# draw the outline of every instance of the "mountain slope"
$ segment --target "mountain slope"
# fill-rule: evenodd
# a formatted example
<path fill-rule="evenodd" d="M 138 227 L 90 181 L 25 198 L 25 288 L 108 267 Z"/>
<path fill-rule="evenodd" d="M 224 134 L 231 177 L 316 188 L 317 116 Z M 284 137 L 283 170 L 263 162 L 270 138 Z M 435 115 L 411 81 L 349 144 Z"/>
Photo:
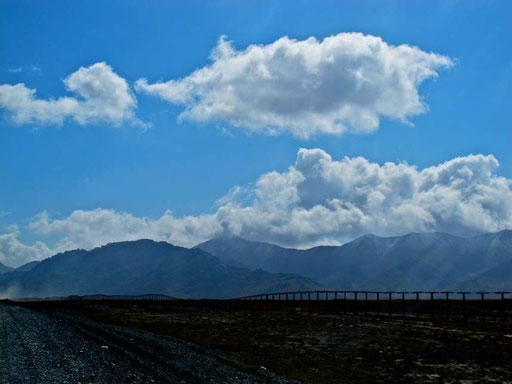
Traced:
<path fill-rule="evenodd" d="M 497 291 L 510 291 L 512 286 L 512 258 L 478 275 L 467 278 L 461 281 L 459 286 L 463 289 L 469 287 L 476 288 L 479 290 L 488 290 L 488 287 L 492 287 L 492 290 Z"/>
<path fill-rule="evenodd" d="M 0 274 L 2 274 L 13 271 L 14 269 L 4 265 L 5 264 L 0 263 Z"/>
<path fill-rule="evenodd" d="M 258 268 L 275 273 L 294 273 L 311 278 L 329 287 L 341 289 L 410 290 L 416 289 L 429 290 L 458 288 L 475 289 L 512 289 L 512 282 L 503 276 L 512 275 L 512 231 L 504 231 L 496 233 L 468 238 L 462 238 L 443 233 L 411 234 L 395 237 L 380 237 L 372 235 L 366 235 L 341 246 L 317 247 L 306 250 L 298 250 L 282 248 L 271 244 L 257 243 L 236 238 L 214 239 L 196 246 L 218 257 L 226 263 L 235 263 L 241 267 Z"/>
<path fill-rule="evenodd" d="M 78 250 L 61 253 L 43 261 L 27 272 L 13 272 L 2 275 L 0 279 L 0 291 L 10 290 L 10 297 L 79 295 L 96 293 L 109 294 L 133 294 L 160 293 L 185 298 L 225 298 L 279 290 L 312 289 L 319 285 L 308 279 L 288 274 L 273 274 L 262 271 L 253 271 L 224 264 L 217 258 L 202 250 L 177 247 L 165 242 L 155 242 L 148 239 L 130 242 L 113 243 L 90 251 Z"/>
<path fill-rule="evenodd" d="M 17 268 L 16 267 L 16 271 L 22 272 L 26 272 L 32 269 L 41 262 L 37 261 L 31 261 L 33 262 L 29 262 L 22 265 Z"/>

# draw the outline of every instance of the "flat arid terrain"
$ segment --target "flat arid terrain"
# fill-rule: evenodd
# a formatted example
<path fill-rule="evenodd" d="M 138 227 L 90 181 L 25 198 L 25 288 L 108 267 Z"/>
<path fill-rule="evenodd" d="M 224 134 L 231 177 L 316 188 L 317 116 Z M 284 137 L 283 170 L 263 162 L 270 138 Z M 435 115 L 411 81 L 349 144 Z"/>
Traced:
<path fill-rule="evenodd" d="M 244 382 L 288 382 L 270 373 L 305 383 L 503 383 L 512 382 L 512 325 L 509 319 L 471 319 L 467 322 L 424 316 L 420 318 L 385 314 L 379 317 L 291 307 L 284 310 L 253 309 L 235 310 L 180 309 L 167 303 L 145 302 L 44 302 L 23 304 L 34 309 L 2 306 L 2 321 L 11 316 L 11 327 L 18 327 L 18 333 L 39 332 L 45 339 L 33 334 L 21 347 L 16 358 L 30 372 L 38 355 L 50 353 L 55 371 L 45 370 L 46 375 L 63 374 L 71 369 L 83 372 L 92 364 L 101 368 L 90 371 L 96 377 L 106 375 L 103 382 L 117 381 L 146 382 L 149 376 L 156 382 Z M 45 348 L 39 352 L 32 351 L 41 343 L 51 342 L 52 350 Z M 7 369 L 3 360 L 2 375 L 11 378 L 14 373 Z M 5 343 L 8 333 L 3 329 L 1 343 Z M 111 346 L 109 350 L 100 349 L 103 344 Z M 63 355 L 72 356 L 66 360 Z"/>
<path fill-rule="evenodd" d="M 249 373 L 243 372 L 233 366 L 225 356 L 209 349 L 175 339 L 161 337 L 153 333 L 133 328 L 112 326 L 93 322 L 82 317 L 71 316 L 63 312 L 47 311 L 43 312 L 0 303 L 0 384 L 98 383 L 263 383 L 289 383 L 293 381 L 277 377 L 262 369 Z"/>

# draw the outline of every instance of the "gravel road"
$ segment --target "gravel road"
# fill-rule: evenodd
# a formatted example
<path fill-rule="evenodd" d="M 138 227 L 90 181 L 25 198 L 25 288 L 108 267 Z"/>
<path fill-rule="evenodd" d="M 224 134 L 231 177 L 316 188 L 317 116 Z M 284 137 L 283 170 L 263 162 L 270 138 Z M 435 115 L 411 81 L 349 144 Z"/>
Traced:
<path fill-rule="evenodd" d="M 28 383 L 32 384 L 61 383 L 215 383 L 223 384 L 234 383 L 288 383 L 292 381 L 274 376 L 263 369 L 257 370 L 252 374 L 241 372 L 226 364 L 226 360 L 216 352 L 210 351 L 195 345 L 136 329 L 103 325 L 73 316 L 52 313 L 47 314 L 12 305 L 0 304 L 0 384 Z"/>

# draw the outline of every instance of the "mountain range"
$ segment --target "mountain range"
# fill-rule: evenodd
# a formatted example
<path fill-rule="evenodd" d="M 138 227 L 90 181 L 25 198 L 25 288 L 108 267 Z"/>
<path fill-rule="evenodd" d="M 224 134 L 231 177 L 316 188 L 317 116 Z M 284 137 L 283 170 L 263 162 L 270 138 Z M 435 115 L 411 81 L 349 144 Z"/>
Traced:
<path fill-rule="evenodd" d="M 140 240 L 108 244 L 90 251 L 74 250 L 58 254 L 34 265 L 0 275 L 0 295 L 7 297 L 37 297 L 79 295 L 100 293 L 133 295 L 151 293 L 159 293 L 184 298 L 226 298 L 272 291 L 313 289 L 318 288 L 318 284 L 306 278 L 289 274 L 274 274 L 259 270 L 254 271 L 225 264 L 216 257 L 200 249 L 189 249 L 175 246 L 165 242 L 155 242 L 151 240 Z"/>
<path fill-rule="evenodd" d="M 250 241 L 239 238 L 221 238 L 209 240 L 191 249 L 178 247 L 168 243 L 143 240 L 113 243 L 91 250 L 75 250 L 61 253 L 40 262 L 32 262 L 15 269 L 6 267 L 0 270 L 0 297 L 37 297 L 94 294 L 133 294 L 160 293 L 185 298 L 227 298 L 267 292 L 322 289 L 361 290 L 485 290 L 489 291 L 512 290 L 512 231 L 507 231 L 464 238 L 443 233 L 411 234 L 394 237 L 364 236 L 340 246 L 321 246 L 303 250 L 286 248 L 267 243 Z"/>
<path fill-rule="evenodd" d="M 366 235 L 340 246 L 320 246 L 305 250 L 289 249 L 266 243 L 253 242 L 237 238 L 222 238 L 210 240 L 197 246 L 222 260 L 228 264 L 251 269 L 261 269 L 274 273 L 288 272 L 310 278 L 329 288 L 342 289 L 403 290 L 432 290 L 455 289 L 478 290 L 512 290 L 512 230 L 506 230 L 501 232 L 466 238 L 458 237 L 444 233 L 410 234 L 394 237 L 380 237 L 373 235 Z"/>

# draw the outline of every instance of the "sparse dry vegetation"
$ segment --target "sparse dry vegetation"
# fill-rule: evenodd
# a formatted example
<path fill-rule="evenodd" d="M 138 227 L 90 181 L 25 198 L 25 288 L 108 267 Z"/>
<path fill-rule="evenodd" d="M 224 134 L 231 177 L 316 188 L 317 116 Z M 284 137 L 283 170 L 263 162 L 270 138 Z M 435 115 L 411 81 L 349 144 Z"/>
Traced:
<path fill-rule="evenodd" d="M 410 383 L 414 382 L 433 383 L 512 382 L 512 333 L 510 329 L 510 317 L 504 325 L 500 319 L 482 321 L 477 319 L 467 324 L 456 321 L 431 321 L 426 317 L 420 320 L 398 316 L 367 317 L 335 312 L 313 311 L 297 308 L 279 311 L 257 310 L 231 311 L 186 311 L 173 309 L 161 303 L 90 303 L 57 303 L 53 309 L 62 310 L 100 322 L 137 327 L 192 342 L 218 350 L 229 356 L 230 364 L 237 361 L 241 369 L 256 369 L 262 366 L 275 373 L 307 383 Z M 45 302 L 46 309 L 52 309 Z"/>

